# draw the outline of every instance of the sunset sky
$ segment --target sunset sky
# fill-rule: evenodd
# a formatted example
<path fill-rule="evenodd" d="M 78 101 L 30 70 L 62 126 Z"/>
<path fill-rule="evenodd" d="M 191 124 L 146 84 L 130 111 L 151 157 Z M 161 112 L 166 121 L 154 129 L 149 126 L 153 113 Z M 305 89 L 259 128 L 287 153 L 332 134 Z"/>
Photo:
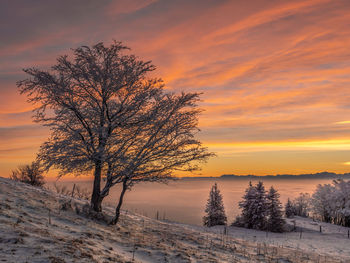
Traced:
<path fill-rule="evenodd" d="M 218 176 L 226 173 L 243 174 L 309 173 L 327 170 L 342 173 L 350 171 L 350 0 L 285 1 L 274 0 L 226 1 L 215 0 L 181 1 L 177 0 L 95 1 L 79 0 L 50 1 L 44 0 L 30 1 L 6 0 L 1 2 L 0 19 L 0 176 L 6 176 L 19 164 L 30 162 L 34 158 L 39 146 L 50 135 L 48 130 L 32 122 L 31 113 L 32 106 L 18 92 L 15 82 L 26 77 L 21 68 L 36 66 L 45 70 L 55 63 L 57 56 L 69 53 L 71 48 L 103 42 L 108 45 L 114 39 L 122 42 L 131 48 L 133 53 L 145 60 L 152 60 L 157 67 L 156 75 L 164 79 L 168 89 L 175 92 L 186 91 L 203 92 L 201 106 L 205 111 L 200 118 L 201 132 L 198 136 L 209 149 L 218 155 L 203 166 L 202 176 Z"/>

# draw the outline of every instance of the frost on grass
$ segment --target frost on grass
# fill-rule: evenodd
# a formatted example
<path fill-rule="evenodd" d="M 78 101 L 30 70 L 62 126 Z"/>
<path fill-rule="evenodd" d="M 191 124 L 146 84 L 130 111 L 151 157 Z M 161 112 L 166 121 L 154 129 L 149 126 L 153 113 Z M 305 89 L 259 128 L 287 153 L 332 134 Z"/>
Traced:
<path fill-rule="evenodd" d="M 345 262 L 350 259 L 350 250 L 347 237 L 344 233 L 344 227 L 323 223 L 314 222 L 310 219 L 294 218 L 297 222 L 297 229 L 303 229 L 303 237 L 299 240 L 299 232 L 282 233 L 270 233 L 267 238 L 265 232 L 234 227 L 229 227 L 227 235 L 223 235 L 224 226 L 217 226 L 210 228 L 180 224 L 156 220 L 142 216 L 122 211 L 119 226 L 111 226 L 101 221 L 93 220 L 77 214 L 71 209 L 64 211 L 59 209 L 62 202 L 71 199 L 44 189 L 34 187 L 7 179 L 0 178 L 0 259 L 6 262 L 133 262 L 163 262 L 329 262 Z M 74 199 L 71 200 L 73 206 L 84 207 L 85 201 Z M 113 216 L 113 209 L 107 207 L 103 212 L 107 215 Z M 318 233 L 318 224 L 322 224 L 323 233 Z"/>

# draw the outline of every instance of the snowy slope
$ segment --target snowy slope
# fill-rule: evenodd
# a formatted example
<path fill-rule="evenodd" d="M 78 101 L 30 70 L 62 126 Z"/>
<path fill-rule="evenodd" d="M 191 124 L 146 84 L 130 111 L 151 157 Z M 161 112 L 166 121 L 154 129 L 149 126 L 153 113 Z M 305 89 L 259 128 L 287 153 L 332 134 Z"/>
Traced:
<path fill-rule="evenodd" d="M 76 214 L 73 210 L 63 211 L 58 208 L 68 197 L 58 195 L 44 189 L 39 189 L 0 177 L 0 262 L 134 262 L 309 262 L 350 262 L 349 239 L 343 237 L 343 229 L 336 230 L 340 227 L 324 225 L 325 233 L 321 234 L 316 231 L 318 226 L 310 224 L 307 220 L 297 219 L 297 226 L 303 224 L 304 230 L 302 238 L 299 243 L 299 233 L 277 234 L 266 234 L 262 232 L 230 227 L 228 235 L 222 235 L 223 228 L 217 227 L 209 229 L 202 227 L 159 221 L 138 215 L 123 212 L 119 226 L 109 226 L 102 222 L 95 221 Z M 78 200 L 73 200 L 74 206 L 81 207 L 85 202 Z M 112 215 L 113 209 L 107 208 L 104 213 Z M 316 230 L 309 228 L 313 226 Z"/>

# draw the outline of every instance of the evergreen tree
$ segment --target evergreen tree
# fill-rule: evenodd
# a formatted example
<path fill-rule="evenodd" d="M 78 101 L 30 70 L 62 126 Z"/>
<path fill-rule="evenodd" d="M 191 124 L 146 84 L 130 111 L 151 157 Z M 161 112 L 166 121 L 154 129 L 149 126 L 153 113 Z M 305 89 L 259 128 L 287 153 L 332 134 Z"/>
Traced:
<path fill-rule="evenodd" d="M 269 231 L 276 232 L 283 232 L 284 230 L 285 221 L 282 217 L 282 214 L 283 215 L 281 202 L 279 200 L 280 195 L 279 194 L 272 186 L 271 187 L 267 195 L 267 228 Z"/>
<path fill-rule="evenodd" d="M 237 218 L 236 223 L 235 221 L 234 225 L 241 226 L 248 228 L 253 228 L 252 222 L 254 216 L 252 208 L 252 203 L 253 203 L 256 196 L 256 188 L 252 186 L 252 184 L 250 180 L 248 188 L 245 190 L 245 194 L 242 198 L 244 199 L 240 202 L 239 203 L 239 207 L 241 208 L 242 212 L 241 216 Z"/>
<path fill-rule="evenodd" d="M 212 187 L 210 192 L 205 211 L 207 215 L 203 217 L 203 221 L 204 225 L 209 227 L 217 225 L 225 225 L 227 221 L 227 217 L 226 217 L 223 203 L 222 196 L 218 188 L 216 182 Z"/>
<path fill-rule="evenodd" d="M 289 198 L 288 198 L 287 202 L 285 206 L 285 215 L 288 219 L 289 218 L 293 216 L 294 216 L 295 212 L 294 211 L 294 207 L 292 203 Z"/>
<path fill-rule="evenodd" d="M 266 192 L 264 187 L 263 182 L 259 181 L 257 185 L 255 187 L 255 198 L 253 198 L 253 202 L 251 204 L 251 211 L 252 215 L 253 215 L 250 223 L 249 223 L 253 229 L 262 230 L 266 229 L 267 203 Z"/>

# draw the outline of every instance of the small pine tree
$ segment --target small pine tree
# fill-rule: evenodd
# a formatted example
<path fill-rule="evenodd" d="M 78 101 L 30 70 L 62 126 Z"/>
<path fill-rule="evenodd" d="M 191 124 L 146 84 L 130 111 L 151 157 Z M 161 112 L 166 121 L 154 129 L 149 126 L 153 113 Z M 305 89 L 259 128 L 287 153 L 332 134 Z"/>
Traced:
<path fill-rule="evenodd" d="M 285 205 L 285 216 L 288 218 L 293 217 L 295 215 L 294 208 L 293 204 L 292 203 L 288 197 L 287 203 Z"/>
<path fill-rule="evenodd" d="M 285 221 L 282 217 L 283 215 L 281 202 L 279 200 L 280 195 L 279 194 L 272 186 L 271 187 L 267 195 L 267 229 L 272 232 L 283 232 L 284 230 Z"/>
<path fill-rule="evenodd" d="M 223 203 L 222 196 L 218 188 L 216 182 L 212 187 L 210 192 L 205 211 L 207 215 L 203 217 L 203 221 L 204 225 L 209 227 L 217 225 L 225 225 L 227 221 L 227 217 L 226 217 Z"/>

